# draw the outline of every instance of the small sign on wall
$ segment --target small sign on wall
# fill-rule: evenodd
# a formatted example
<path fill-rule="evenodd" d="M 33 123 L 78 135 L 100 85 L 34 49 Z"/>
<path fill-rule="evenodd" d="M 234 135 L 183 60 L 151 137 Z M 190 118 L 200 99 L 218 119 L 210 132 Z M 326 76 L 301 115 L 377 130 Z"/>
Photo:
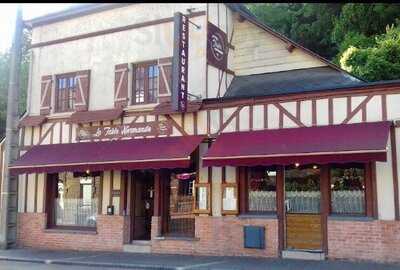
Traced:
<path fill-rule="evenodd" d="M 84 127 L 78 128 L 77 133 L 77 140 L 104 139 L 116 139 L 124 137 L 147 136 L 151 136 L 168 135 L 172 134 L 172 126 L 169 121 L 162 121 L 156 122 L 139 123 L 123 124 L 118 125 L 100 126 Z"/>
<path fill-rule="evenodd" d="M 227 64 L 228 46 L 227 37 L 226 33 L 212 23 L 208 22 L 207 37 L 207 63 L 217 68 L 225 71 L 227 68 Z"/>

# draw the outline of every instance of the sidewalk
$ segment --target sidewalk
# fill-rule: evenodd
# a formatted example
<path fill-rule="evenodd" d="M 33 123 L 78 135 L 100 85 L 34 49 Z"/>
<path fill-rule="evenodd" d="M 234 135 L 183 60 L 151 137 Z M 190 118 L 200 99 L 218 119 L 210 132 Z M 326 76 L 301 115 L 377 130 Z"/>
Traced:
<path fill-rule="evenodd" d="M 297 269 L 324 270 L 391 270 L 400 269 L 400 264 L 383 264 L 360 262 L 336 261 L 313 261 L 270 259 L 265 259 L 242 257 L 225 257 L 203 256 L 166 255 L 156 254 L 141 254 L 127 253 L 105 252 L 52 251 L 28 249 L 11 249 L 9 250 L 0 250 L 0 260 L 17 261 L 24 262 L 54 264 L 120 268 L 135 269 L 189 270 L 193 269 L 200 270 L 208 269 L 213 270 L 291 270 Z"/>

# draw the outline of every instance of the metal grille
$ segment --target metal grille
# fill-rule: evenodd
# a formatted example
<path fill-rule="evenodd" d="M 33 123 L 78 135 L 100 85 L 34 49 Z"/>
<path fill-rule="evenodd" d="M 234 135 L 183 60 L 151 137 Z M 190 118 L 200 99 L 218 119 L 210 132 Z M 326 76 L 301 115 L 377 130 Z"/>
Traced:
<path fill-rule="evenodd" d="M 55 200 L 55 208 L 56 225 L 63 226 L 73 226 L 92 227 L 96 227 L 97 203 L 97 199 L 92 199 L 90 203 L 85 202 L 83 199 L 65 199 L 59 198 Z"/>

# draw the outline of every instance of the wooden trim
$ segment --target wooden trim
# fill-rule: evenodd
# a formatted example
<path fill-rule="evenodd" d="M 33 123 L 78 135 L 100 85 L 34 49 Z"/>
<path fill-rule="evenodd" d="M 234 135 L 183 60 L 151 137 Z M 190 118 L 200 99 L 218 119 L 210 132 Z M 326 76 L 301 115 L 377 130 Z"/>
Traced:
<path fill-rule="evenodd" d="M 77 40 L 89 38 L 104 35 L 116 33 L 118 32 L 130 30 L 154 25 L 173 22 L 174 17 L 168 17 L 166 18 L 139 23 L 132 24 L 120 27 L 111 28 L 109 29 L 92 32 L 69 37 L 42 42 L 35 43 L 30 46 L 30 48 L 34 48 L 48 46 Z M 197 12 L 194 12 L 185 16 L 191 18 L 205 15 L 205 11 L 201 11 Z"/>
<path fill-rule="evenodd" d="M 351 111 L 350 115 L 346 117 L 346 118 L 342 123 L 342 124 L 346 124 L 361 110 L 363 110 L 363 121 L 365 121 L 364 118 L 364 113 L 366 105 L 373 97 L 373 95 L 368 95 L 355 109 Z"/>
<path fill-rule="evenodd" d="M 268 129 L 268 104 L 264 104 L 263 106 L 264 114 L 264 129 Z"/>
<path fill-rule="evenodd" d="M 56 123 L 55 121 L 42 136 L 41 135 L 37 144 L 38 145 L 42 144 L 45 139 L 50 132 L 53 132 L 54 127 Z M 52 138 L 51 139 L 51 143 L 53 143 Z M 33 133 L 32 135 L 32 141 L 33 139 Z M 32 144 L 33 146 L 33 141 Z M 40 127 L 41 129 L 41 126 Z"/>
<path fill-rule="evenodd" d="M 122 171 L 121 170 L 120 189 L 120 207 L 119 214 L 120 216 L 124 216 L 126 215 L 127 203 L 127 183 L 128 171 L 124 171 L 126 170 Z"/>
<path fill-rule="evenodd" d="M 305 127 L 305 126 L 298 118 L 294 116 L 281 105 L 282 104 L 277 103 L 273 103 L 274 106 L 278 109 L 280 114 L 279 119 L 279 125 L 283 127 L 283 115 L 285 115 L 296 124 L 300 127 Z"/>
<path fill-rule="evenodd" d="M 328 111 L 329 125 L 333 125 L 334 119 L 333 104 L 333 98 L 328 98 Z"/>
<path fill-rule="evenodd" d="M 165 114 L 167 115 L 164 115 L 167 120 L 170 121 L 171 125 L 177 129 L 181 134 L 183 136 L 188 136 L 188 134 L 184 129 L 183 127 L 179 126 L 178 122 L 177 124 L 176 122 L 169 114 Z"/>
<path fill-rule="evenodd" d="M 400 94 L 400 89 L 399 85 L 393 85 L 391 86 L 374 86 L 353 88 L 339 89 L 332 91 L 332 89 L 328 89 L 319 91 L 315 91 L 310 93 L 305 93 L 285 94 L 247 98 L 248 97 L 234 98 L 226 98 L 220 99 L 212 98 L 214 99 L 203 100 L 202 109 L 212 109 L 222 107 L 229 107 L 241 105 L 245 104 L 249 105 L 251 104 L 255 105 L 269 103 L 292 101 L 301 100 L 299 101 L 305 100 L 304 101 L 313 99 L 317 100 L 324 99 L 331 97 L 337 98 L 350 96 L 354 97 L 359 96 L 389 94 Z"/>
<path fill-rule="evenodd" d="M 35 178 L 34 193 L 34 211 L 32 212 L 36 213 L 37 211 L 37 207 L 38 191 L 38 175 L 39 174 L 35 173 Z"/>
<path fill-rule="evenodd" d="M 247 178 L 245 174 L 246 172 L 246 168 L 244 167 L 236 167 L 237 171 L 239 186 L 239 213 L 243 214 L 247 213 Z"/>
<path fill-rule="evenodd" d="M 285 229 L 284 231 L 285 221 L 285 215 L 284 202 L 285 198 L 284 189 L 284 166 L 277 166 L 276 188 L 276 204 L 277 208 L 278 226 L 278 253 L 281 258 L 282 254 L 282 250 L 284 249 Z"/>
<path fill-rule="evenodd" d="M 162 186 L 161 181 L 160 172 L 159 170 L 155 170 L 154 175 L 154 199 L 153 216 L 160 217 L 162 212 L 161 203 L 162 200 L 161 195 L 161 190 Z"/>
<path fill-rule="evenodd" d="M 392 126 L 390 130 L 391 147 L 392 165 L 393 180 L 394 194 L 395 220 L 400 220 L 399 199 L 399 187 L 398 176 L 397 155 L 396 134 L 396 130 L 394 126 Z"/>
<path fill-rule="evenodd" d="M 317 101 L 316 99 L 312 99 L 311 102 L 312 112 L 311 110 L 312 124 L 314 126 L 318 125 L 317 124 Z"/>
<path fill-rule="evenodd" d="M 374 181 L 372 172 L 371 163 L 366 163 L 364 167 L 365 181 L 365 215 L 369 217 L 373 217 L 374 215 L 374 198 L 373 181 Z"/>
<path fill-rule="evenodd" d="M 114 171 L 112 170 L 110 170 L 110 183 L 109 198 L 109 204 L 108 204 L 109 206 L 113 204 L 113 191 L 112 193 L 113 189 L 114 175 Z"/>
<path fill-rule="evenodd" d="M 27 205 L 28 197 L 27 199 L 28 193 L 28 174 L 25 174 L 25 187 L 24 202 L 24 211 L 25 213 L 29 212 L 27 210 Z"/>
<path fill-rule="evenodd" d="M 222 125 L 217 133 L 218 134 L 219 134 L 232 122 L 233 118 L 238 117 L 238 116 L 240 113 L 240 112 L 244 106 L 240 106 L 236 108 L 236 109 L 231 115 Z M 238 131 L 238 128 L 237 129 Z"/>
<path fill-rule="evenodd" d="M 195 191 L 194 194 L 194 198 L 193 205 L 194 203 L 193 209 L 193 213 L 198 214 L 209 214 L 209 216 L 212 212 L 211 201 L 211 194 L 210 190 L 211 184 L 209 183 L 196 183 L 194 186 Z M 206 187 L 207 189 L 207 204 L 208 208 L 206 210 L 202 210 L 198 209 L 196 204 L 197 198 L 197 191 L 196 189 L 200 187 Z"/>
<path fill-rule="evenodd" d="M 238 187 L 237 183 L 222 183 L 221 186 L 221 214 L 224 215 L 236 215 L 239 213 L 238 204 L 239 203 L 238 196 Z M 232 187 L 235 189 L 236 205 L 236 210 L 224 210 L 223 207 L 223 201 L 225 189 L 228 187 Z"/>
<path fill-rule="evenodd" d="M 198 114 L 197 112 L 193 112 L 193 125 L 194 135 L 198 135 L 198 125 L 197 127 L 198 119 Z"/>
<path fill-rule="evenodd" d="M 253 129 L 253 110 L 254 112 L 253 107 L 253 105 L 250 105 L 249 108 L 249 130 L 252 131 Z"/>
<path fill-rule="evenodd" d="M 382 120 L 385 121 L 387 120 L 387 96 L 386 94 L 382 94 L 381 96 L 382 116 Z"/>
<path fill-rule="evenodd" d="M 373 217 L 376 219 L 378 219 L 378 202 L 377 189 L 376 170 L 376 162 L 371 162 L 370 165 L 370 171 L 372 187 L 372 199 L 373 213 Z"/>
<path fill-rule="evenodd" d="M 104 171 L 102 171 L 100 175 L 99 191 L 98 202 L 98 209 L 97 213 L 98 215 L 102 215 L 103 211 L 102 213 L 103 207 L 102 208 L 103 198 L 103 187 L 104 175 Z"/>
<path fill-rule="evenodd" d="M 330 212 L 330 169 L 329 165 L 323 165 L 322 167 L 321 165 L 320 181 L 321 203 L 321 213 L 322 245 L 322 249 L 327 256 L 328 252 L 328 231 L 327 218 Z"/>
<path fill-rule="evenodd" d="M 221 167 L 221 180 L 222 184 L 226 183 L 226 166 L 222 166 L 224 167 Z"/>
<path fill-rule="evenodd" d="M 347 112 L 346 117 L 349 117 L 351 113 L 352 109 L 352 100 L 351 96 L 348 96 L 347 99 Z"/>

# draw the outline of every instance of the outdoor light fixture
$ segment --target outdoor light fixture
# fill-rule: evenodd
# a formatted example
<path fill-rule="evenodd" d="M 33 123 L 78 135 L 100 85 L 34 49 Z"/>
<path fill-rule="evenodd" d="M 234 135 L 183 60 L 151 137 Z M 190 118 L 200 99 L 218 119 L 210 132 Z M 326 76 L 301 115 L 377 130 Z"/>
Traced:
<path fill-rule="evenodd" d="M 319 166 L 315 165 L 314 164 L 313 169 L 317 169 L 318 167 Z"/>
<path fill-rule="evenodd" d="M 90 170 L 86 170 L 86 174 L 90 174 Z"/>
<path fill-rule="evenodd" d="M 295 163 L 295 166 L 296 168 L 300 166 L 300 164 L 299 163 Z"/>

